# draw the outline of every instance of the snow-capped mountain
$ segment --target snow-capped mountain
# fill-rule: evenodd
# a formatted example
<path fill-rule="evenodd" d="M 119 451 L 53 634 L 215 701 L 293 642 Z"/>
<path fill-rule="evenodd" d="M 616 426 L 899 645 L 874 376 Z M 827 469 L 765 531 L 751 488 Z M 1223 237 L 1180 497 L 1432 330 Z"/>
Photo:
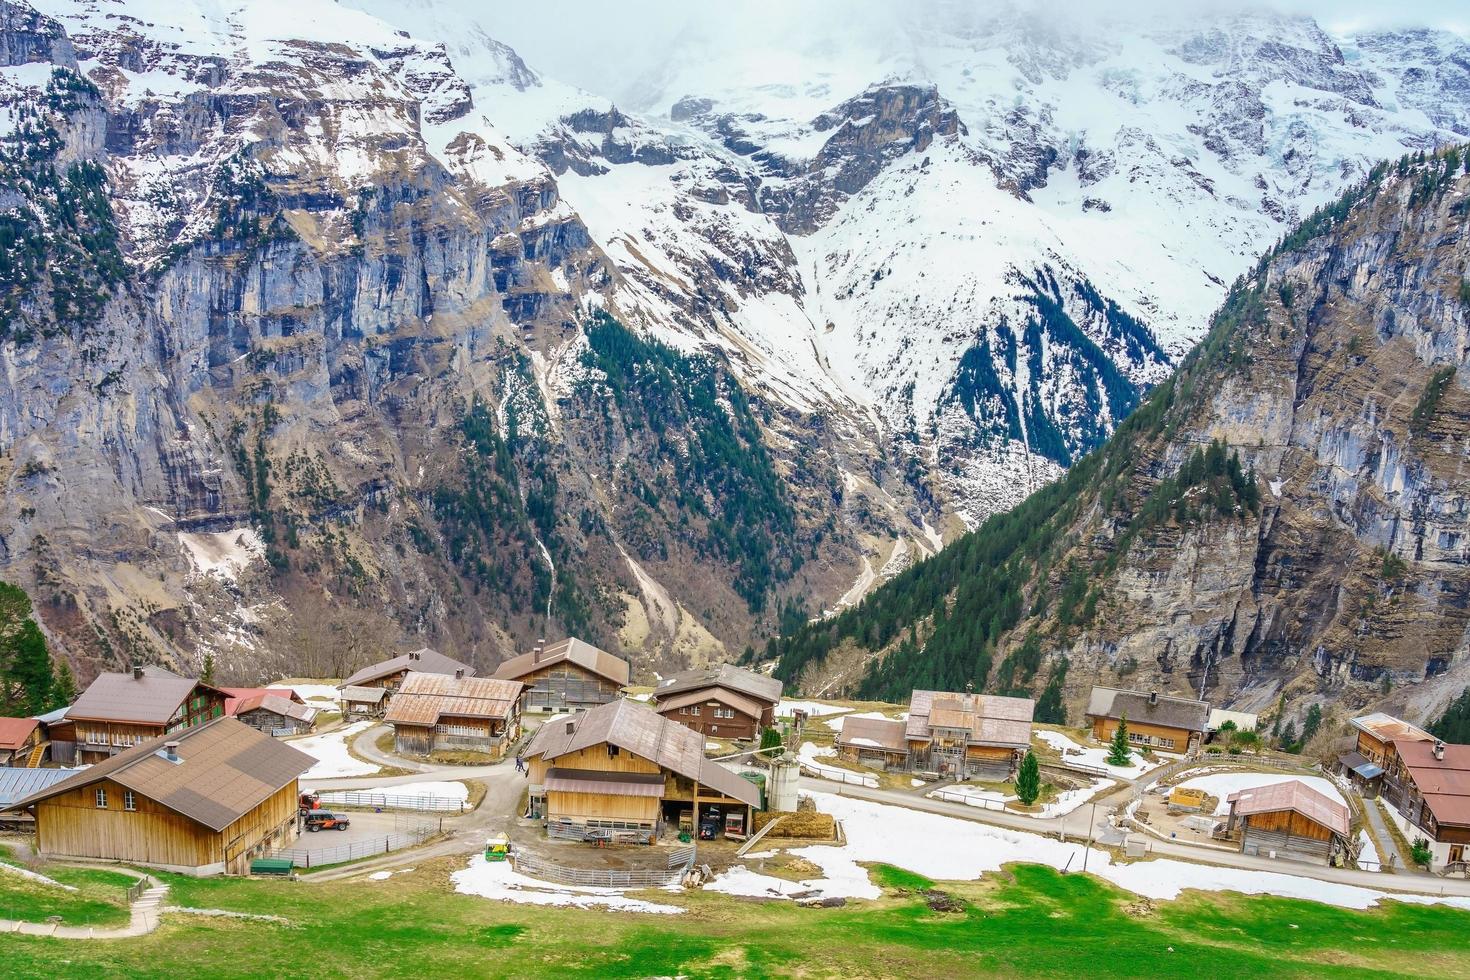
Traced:
<path fill-rule="evenodd" d="M 1022 13 L 933 2 L 856 33 L 823 29 L 803 4 L 801 32 L 773 24 L 759 44 L 729 44 L 716 25 L 687 29 L 656 64 L 621 65 L 619 90 L 592 94 L 555 80 L 496 38 L 513 11 L 452 0 L 41 0 L 0 4 L 0 200 L 14 243 L 1 270 L 0 571 L 56 597 L 48 627 L 97 662 L 125 649 L 251 651 L 273 644 L 263 623 L 283 593 L 405 611 L 397 626 L 490 661 L 550 619 L 665 662 L 714 659 L 768 633 L 779 603 L 802 597 L 813 610 L 856 600 L 872 582 L 1037 487 L 1102 440 L 1199 334 L 1209 311 L 1262 247 L 1381 158 L 1458 139 L 1469 115 L 1465 42 L 1425 31 L 1333 39 L 1308 20 L 1236 15 L 1188 24 L 1048 24 Z"/>

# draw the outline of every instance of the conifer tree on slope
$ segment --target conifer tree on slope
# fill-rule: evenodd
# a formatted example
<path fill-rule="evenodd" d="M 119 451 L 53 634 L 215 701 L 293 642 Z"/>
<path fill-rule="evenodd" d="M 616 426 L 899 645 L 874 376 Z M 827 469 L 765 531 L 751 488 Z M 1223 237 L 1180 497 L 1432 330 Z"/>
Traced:
<path fill-rule="evenodd" d="M 1108 764 L 1116 766 L 1128 766 L 1131 761 L 1131 748 L 1129 743 L 1126 722 L 1126 716 L 1120 718 L 1118 725 L 1111 741 L 1110 751 L 1106 759 Z"/>
<path fill-rule="evenodd" d="M 1020 765 L 1016 779 L 1015 786 L 1016 794 L 1022 805 L 1031 806 L 1040 795 L 1040 786 L 1039 765 L 1035 754 L 1028 750 Z"/>

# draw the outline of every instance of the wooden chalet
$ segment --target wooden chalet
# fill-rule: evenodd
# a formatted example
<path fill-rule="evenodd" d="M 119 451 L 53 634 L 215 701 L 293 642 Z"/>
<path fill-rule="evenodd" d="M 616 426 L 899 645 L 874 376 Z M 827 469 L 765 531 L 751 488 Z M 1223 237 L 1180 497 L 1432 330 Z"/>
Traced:
<path fill-rule="evenodd" d="M 780 700 L 783 688 L 782 682 L 774 678 L 728 664 L 716 667 L 683 672 L 662 680 L 654 691 L 653 700 L 656 712 L 708 736 L 730 739 L 755 739 L 762 728 L 773 726 L 775 707 Z"/>
<path fill-rule="evenodd" d="M 916 690 L 912 692 L 905 734 L 908 752 L 907 768 L 961 778 L 1006 779 L 1017 766 L 1030 746 L 1034 703 L 1032 699 L 976 694 Z"/>
<path fill-rule="evenodd" d="M 40 760 L 40 755 L 44 753 L 44 734 L 39 720 L 35 718 L 0 717 L 0 766 L 34 767 Z"/>
<path fill-rule="evenodd" d="M 1433 743 L 1434 737 L 1416 726 L 1383 712 L 1375 712 L 1349 720 L 1355 736 L 1354 748 L 1340 756 L 1337 762 L 1338 771 L 1346 776 L 1362 791 L 1371 795 L 1383 791 L 1385 773 L 1393 767 L 1397 752 L 1394 744 L 1399 741 Z"/>
<path fill-rule="evenodd" d="M 402 754 L 426 755 L 443 750 L 468 750 L 500 758 L 520 734 L 519 709 L 522 686 L 518 681 L 409 672 L 389 704 L 384 720 L 393 727 L 396 751 Z"/>
<path fill-rule="evenodd" d="M 138 665 L 129 673 L 102 673 L 66 712 L 66 721 L 74 726 L 77 762 L 97 763 L 137 744 L 201 724 L 224 715 L 226 696 L 222 690 L 190 678 L 185 678 L 159 667 Z"/>
<path fill-rule="evenodd" d="M 237 699 L 230 714 L 249 726 L 272 736 L 281 737 L 309 733 L 314 726 L 317 710 L 300 702 L 272 693 L 262 693 Z"/>
<path fill-rule="evenodd" d="M 1226 797 L 1230 808 L 1225 829 L 1230 836 L 1238 836 L 1242 853 L 1332 864 L 1336 858 L 1349 850 L 1351 818 L 1347 807 L 1297 779 L 1237 791 Z"/>
<path fill-rule="evenodd" d="M 737 835 L 750 833 L 752 811 L 762 805 L 759 787 L 736 772 L 704 756 L 704 736 L 636 702 L 621 699 L 540 727 L 524 754 L 530 765 L 531 812 L 541 815 L 552 835 L 584 839 L 602 836 L 654 842 L 666 825 L 695 829 L 696 819 Z"/>
<path fill-rule="evenodd" d="M 37 852 L 48 857 L 112 860 L 194 875 L 247 872 L 250 860 L 293 839 L 297 833 L 298 777 L 317 761 L 311 757 L 232 718 L 220 717 L 162 738 L 135 745 L 26 797 L 16 805 L 34 814 Z"/>
<path fill-rule="evenodd" d="M 1086 714 L 1094 739 L 1105 742 L 1111 740 L 1121 719 L 1125 719 L 1129 743 L 1137 746 L 1177 753 L 1187 753 L 1203 741 L 1210 709 L 1208 703 L 1199 700 L 1149 692 L 1127 691 L 1093 686 Z"/>
<path fill-rule="evenodd" d="M 862 718 L 850 716 L 843 719 L 842 727 L 835 738 L 838 755 L 845 760 L 876 768 L 904 770 L 908 768 L 909 750 L 905 721 L 876 718 Z"/>
<path fill-rule="evenodd" d="M 570 638 L 549 646 L 539 642 L 532 652 L 515 657 L 501 664 L 494 673 L 495 678 L 519 681 L 525 685 L 522 708 L 526 712 L 557 712 L 586 709 L 616 700 L 629 682 L 630 667 L 627 661 L 576 638 Z"/>
<path fill-rule="evenodd" d="M 382 717 L 385 711 L 387 690 L 380 687 L 367 687 L 354 685 L 341 687 L 339 695 L 343 719 L 351 720 Z"/>
<path fill-rule="evenodd" d="M 1411 837 L 1421 831 L 1428 841 L 1432 855 L 1431 869 L 1465 872 L 1470 861 L 1470 745 L 1448 744 L 1436 739 L 1429 741 L 1408 737 L 1395 742 L 1388 758 L 1389 767 L 1384 774 L 1382 796 L 1406 823 L 1417 829 L 1406 834 Z"/>
<path fill-rule="evenodd" d="M 453 676 L 460 672 L 463 676 L 474 677 L 477 673 L 476 669 L 430 648 L 425 647 L 360 669 L 343 681 L 338 687 L 340 692 L 352 687 L 371 687 L 384 689 L 383 704 L 391 702 L 392 696 L 410 672 Z"/>

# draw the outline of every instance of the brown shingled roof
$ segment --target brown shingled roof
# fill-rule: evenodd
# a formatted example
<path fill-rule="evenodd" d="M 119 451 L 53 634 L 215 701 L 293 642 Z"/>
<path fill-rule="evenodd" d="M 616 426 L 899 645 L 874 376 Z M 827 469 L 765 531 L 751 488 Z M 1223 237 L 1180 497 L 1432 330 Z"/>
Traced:
<path fill-rule="evenodd" d="M 1296 812 L 1346 838 L 1350 829 L 1350 816 L 1346 807 L 1317 790 L 1298 780 L 1289 780 L 1241 790 L 1228 795 L 1227 799 L 1237 816 L 1290 810 Z"/>
<path fill-rule="evenodd" d="M 425 647 L 360 669 L 338 685 L 339 690 L 351 686 L 386 677 L 407 670 L 428 673 L 452 675 L 463 669 L 465 676 L 473 676 L 477 673 L 476 669 L 430 648 Z"/>
<path fill-rule="evenodd" d="M 520 682 L 494 678 L 456 677 L 447 675 L 409 672 L 391 700 L 384 719 L 386 723 L 425 726 L 436 725 L 441 717 L 505 719 L 510 716 L 524 686 Z"/>
<path fill-rule="evenodd" d="M 1029 747 L 1034 705 L 1033 699 L 979 694 L 916 690 L 912 692 L 906 731 L 907 737 L 926 740 L 932 738 L 933 727 L 968 729 L 972 743 L 1023 749 Z"/>
<path fill-rule="evenodd" d="M 158 725 L 167 723 L 198 686 L 217 691 L 194 679 L 180 677 L 162 668 L 150 666 L 143 668 L 141 678 L 133 673 L 101 673 L 67 712 L 67 720 L 116 721 Z"/>
<path fill-rule="evenodd" d="M 1210 707 L 1208 703 L 1195 699 L 1149 692 L 1129 691 L 1093 686 L 1085 715 L 1089 717 L 1116 718 L 1125 717 L 1128 721 L 1145 723 L 1203 733 L 1206 728 Z"/>
<path fill-rule="evenodd" d="M 223 717 L 141 744 L 83 770 L 15 804 L 16 808 L 31 806 L 40 801 L 108 779 L 217 832 L 221 831 L 306 771 L 317 761 L 311 756 L 231 718 Z M 178 741 L 178 763 L 164 758 L 165 741 Z"/>
<path fill-rule="evenodd" d="M 546 647 L 538 655 L 535 651 L 517 656 L 499 665 L 494 673 L 495 677 L 505 679 L 517 679 L 548 665 L 563 661 L 571 662 L 622 687 L 629 683 L 630 669 L 628 662 L 577 638 L 570 638 Z"/>
<path fill-rule="evenodd" d="M 892 752 L 905 752 L 907 748 L 904 722 L 898 720 L 850 717 L 843 719 L 843 725 L 836 738 L 837 745 L 856 748 L 878 748 Z"/>
<path fill-rule="evenodd" d="M 753 806 L 760 805 L 760 790 L 752 783 L 704 755 L 704 736 L 659 714 L 644 705 L 624 698 L 613 701 L 563 719 L 549 720 L 539 728 L 524 754 L 529 758 L 540 756 L 549 762 L 565 755 L 604 743 L 610 743 L 664 768 Z"/>
<path fill-rule="evenodd" d="M 1442 825 L 1470 826 L 1470 745 L 1443 744 L 1443 760 L 1434 758 L 1435 743 L 1410 737 L 1393 741 L 1395 750 L 1437 822 Z"/>
<path fill-rule="evenodd" d="M 0 749 L 13 750 L 21 748 L 40 723 L 36 718 L 22 718 L 0 717 Z"/>
<path fill-rule="evenodd" d="M 653 693 L 654 698 L 661 703 L 666 699 L 682 693 L 704 690 L 715 687 L 722 688 L 741 694 L 748 698 L 773 706 L 780 701 L 783 688 L 782 682 L 778 679 L 730 664 L 722 664 L 716 667 L 692 670 L 675 674 L 660 681 Z"/>

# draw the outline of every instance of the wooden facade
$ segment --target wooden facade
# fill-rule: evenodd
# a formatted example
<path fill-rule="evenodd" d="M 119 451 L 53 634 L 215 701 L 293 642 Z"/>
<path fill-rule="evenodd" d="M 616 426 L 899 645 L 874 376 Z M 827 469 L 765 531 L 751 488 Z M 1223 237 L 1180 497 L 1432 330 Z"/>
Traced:
<path fill-rule="evenodd" d="M 427 756 L 436 751 L 468 750 L 502 758 L 509 742 L 514 740 L 519 731 L 518 719 L 512 721 L 508 739 L 506 722 L 484 718 L 445 716 L 435 726 L 394 723 L 395 751 L 400 754 Z"/>
<path fill-rule="evenodd" d="M 525 684 L 527 689 L 523 697 L 524 708 L 528 711 L 558 711 L 568 709 L 581 709 L 613 701 L 621 694 L 621 685 L 570 660 L 562 660 L 538 667 L 516 679 Z"/>
<path fill-rule="evenodd" d="M 134 746 L 224 716 L 226 697 L 221 691 L 200 685 L 186 698 L 168 721 L 161 724 L 105 719 L 68 718 L 74 725 L 77 761 L 83 763 L 97 763 Z"/>
<path fill-rule="evenodd" d="M 39 801 L 35 806 L 37 851 L 51 857 L 89 858 L 124 861 L 192 874 L 245 873 L 252 858 L 295 838 L 299 789 L 296 778 L 219 833 L 108 779 Z"/>
<path fill-rule="evenodd" d="M 1129 743 L 1136 747 L 1145 747 L 1168 752 L 1182 753 L 1187 751 L 1193 738 L 1197 737 L 1195 733 L 1187 729 L 1135 721 L 1128 719 L 1126 723 Z M 1110 742 L 1118 726 L 1118 719 L 1095 717 L 1092 724 L 1093 737 L 1100 742 Z"/>
<path fill-rule="evenodd" d="M 0 765 L 22 767 L 27 765 L 30 756 L 34 751 L 45 739 L 41 724 L 35 723 L 25 737 L 0 747 Z"/>
<path fill-rule="evenodd" d="M 706 701 L 659 712 L 671 719 L 704 735 L 717 738 L 754 740 L 760 732 L 761 719 L 731 705 L 718 701 L 717 695 Z"/>

